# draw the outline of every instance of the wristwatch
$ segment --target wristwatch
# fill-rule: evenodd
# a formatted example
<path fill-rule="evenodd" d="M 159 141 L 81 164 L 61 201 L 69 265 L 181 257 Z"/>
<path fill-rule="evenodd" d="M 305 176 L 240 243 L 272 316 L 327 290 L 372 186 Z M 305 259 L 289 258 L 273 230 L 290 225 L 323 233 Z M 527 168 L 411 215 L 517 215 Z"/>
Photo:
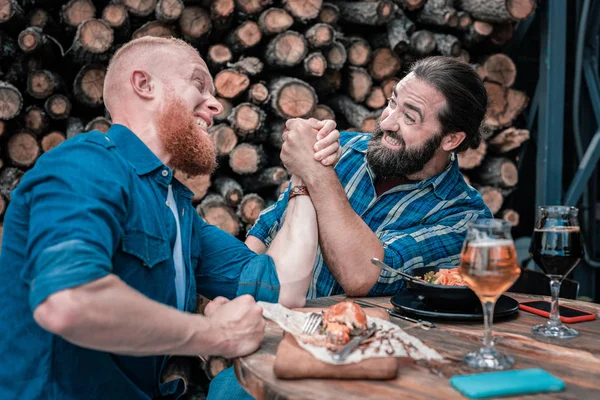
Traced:
<path fill-rule="evenodd" d="M 291 188 L 289 196 L 289 199 L 292 199 L 293 197 L 301 195 L 305 195 L 309 196 L 309 194 L 307 186 L 295 186 Z"/>

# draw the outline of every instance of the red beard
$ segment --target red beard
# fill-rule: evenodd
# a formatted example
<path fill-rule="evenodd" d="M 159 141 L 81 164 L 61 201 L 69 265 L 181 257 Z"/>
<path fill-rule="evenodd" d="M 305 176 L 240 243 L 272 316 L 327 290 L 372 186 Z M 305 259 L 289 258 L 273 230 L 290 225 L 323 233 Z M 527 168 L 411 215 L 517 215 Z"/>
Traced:
<path fill-rule="evenodd" d="M 212 138 L 204 133 L 204 129 L 197 125 L 195 118 L 189 111 L 185 103 L 173 93 L 169 93 L 165 108 L 158 118 L 157 125 L 160 139 L 165 150 L 170 157 L 170 167 L 192 176 L 211 174 L 216 166 L 216 150 Z"/>

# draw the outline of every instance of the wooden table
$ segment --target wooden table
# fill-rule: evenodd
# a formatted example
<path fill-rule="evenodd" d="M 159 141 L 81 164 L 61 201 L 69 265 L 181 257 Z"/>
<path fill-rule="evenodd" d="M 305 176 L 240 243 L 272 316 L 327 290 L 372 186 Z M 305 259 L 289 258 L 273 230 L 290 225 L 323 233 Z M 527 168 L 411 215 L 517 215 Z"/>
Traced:
<path fill-rule="evenodd" d="M 234 361 L 236 376 L 246 390 L 258 399 L 391 399 L 460 399 L 465 398 L 450 386 L 449 378 L 458 374 L 476 373 L 461 362 L 463 355 L 482 346 L 483 323 L 453 323 L 436 321 L 437 328 L 428 331 L 413 327 L 408 331 L 439 352 L 450 363 L 434 366 L 427 362 L 403 359 L 397 378 L 391 381 L 297 380 L 281 380 L 275 377 L 273 371 L 276 349 L 282 338 L 282 330 L 275 324 L 268 321 L 265 338 L 259 350 L 251 355 Z M 542 368 L 566 382 L 567 391 L 550 395 L 546 393 L 527 397 L 527 399 L 557 398 L 562 399 L 600 399 L 600 319 L 572 325 L 580 332 L 579 338 L 550 344 L 533 339 L 530 327 L 548 320 L 533 314 L 520 311 L 518 317 L 493 323 L 497 347 L 511 355 L 516 360 L 515 369 L 521 369 L 537 367 Z M 307 301 L 307 307 L 327 307 L 342 300 L 343 295 Z M 561 304 L 570 305 L 596 313 L 600 317 L 600 305 L 561 299 Z M 392 308 L 389 297 L 361 299 Z M 508 294 L 519 301 L 543 298 L 539 296 Z M 392 317 L 393 322 L 405 329 L 414 324 Z"/>

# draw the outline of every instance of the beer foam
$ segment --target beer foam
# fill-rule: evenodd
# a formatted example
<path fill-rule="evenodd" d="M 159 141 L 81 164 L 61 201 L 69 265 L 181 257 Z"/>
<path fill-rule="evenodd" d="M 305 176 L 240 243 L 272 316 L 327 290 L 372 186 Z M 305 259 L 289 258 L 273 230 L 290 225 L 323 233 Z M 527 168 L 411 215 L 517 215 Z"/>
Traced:
<path fill-rule="evenodd" d="M 500 247 L 513 246 L 514 244 L 512 240 L 506 239 L 495 239 L 485 238 L 483 239 L 479 239 L 472 241 L 468 242 L 468 247 Z"/>
<path fill-rule="evenodd" d="M 542 228 L 540 229 L 535 227 L 534 232 L 547 232 L 574 233 L 580 232 L 580 227 L 578 226 L 554 226 L 556 227 Z"/>

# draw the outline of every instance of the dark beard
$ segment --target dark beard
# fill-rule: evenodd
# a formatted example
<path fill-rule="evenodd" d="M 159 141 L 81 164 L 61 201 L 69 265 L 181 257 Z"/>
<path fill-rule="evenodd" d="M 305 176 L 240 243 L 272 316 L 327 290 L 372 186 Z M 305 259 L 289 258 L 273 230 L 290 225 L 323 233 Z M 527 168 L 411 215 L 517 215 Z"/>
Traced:
<path fill-rule="evenodd" d="M 158 117 L 157 125 L 161 141 L 165 150 L 170 156 L 169 166 L 192 176 L 211 174 L 216 166 L 216 150 L 212 138 L 206 135 L 197 123 L 185 103 L 172 92 L 167 92 L 166 107 Z"/>
<path fill-rule="evenodd" d="M 398 150 L 393 150 L 387 147 L 382 143 L 382 139 L 385 133 L 377 123 L 370 139 L 367 152 L 367 160 L 368 164 L 377 178 L 405 178 L 422 170 L 425 166 L 433 157 L 440 145 L 444 135 L 439 133 L 428 139 L 423 145 L 418 148 L 407 149 L 406 144 L 402 137 L 388 132 L 388 135 L 398 140 L 401 144 L 402 148 Z"/>

